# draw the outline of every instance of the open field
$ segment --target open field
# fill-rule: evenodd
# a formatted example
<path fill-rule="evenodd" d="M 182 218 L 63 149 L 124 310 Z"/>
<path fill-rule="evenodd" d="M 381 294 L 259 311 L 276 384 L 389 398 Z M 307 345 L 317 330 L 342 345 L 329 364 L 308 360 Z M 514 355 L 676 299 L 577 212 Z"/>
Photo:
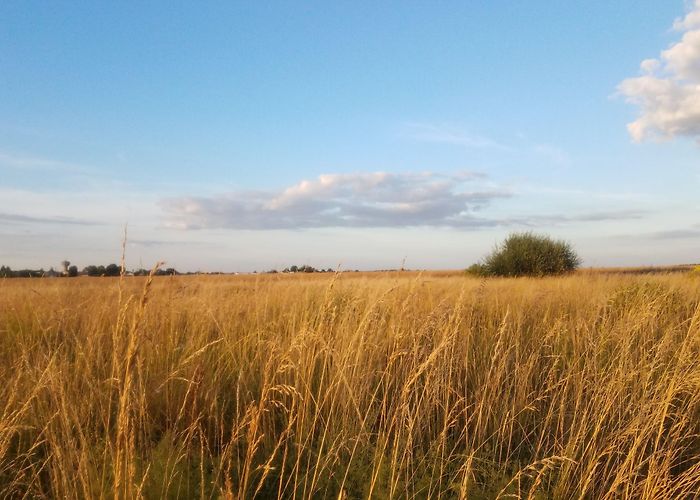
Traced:
<path fill-rule="evenodd" d="M 693 498 L 700 490 L 700 280 L 689 273 L 642 275 L 583 273 L 561 278 L 480 280 L 447 273 L 344 274 L 211 277 L 31 279 L 0 280 L 0 497 L 8 498 L 436 498 Z"/>

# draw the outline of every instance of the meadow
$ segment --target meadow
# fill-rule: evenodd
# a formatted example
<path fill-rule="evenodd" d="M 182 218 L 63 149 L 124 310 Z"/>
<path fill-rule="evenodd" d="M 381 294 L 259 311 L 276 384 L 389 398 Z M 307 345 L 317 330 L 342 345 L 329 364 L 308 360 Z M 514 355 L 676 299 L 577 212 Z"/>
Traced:
<path fill-rule="evenodd" d="M 583 272 L 556 278 L 479 279 L 456 273 L 397 272 L 293 275 L 91 278 L 0 280 L 0 498 L 337 498 L 564 498 L 698 498 L 700 490 L 700 279 L 689 273 L 630 274 Z"/>

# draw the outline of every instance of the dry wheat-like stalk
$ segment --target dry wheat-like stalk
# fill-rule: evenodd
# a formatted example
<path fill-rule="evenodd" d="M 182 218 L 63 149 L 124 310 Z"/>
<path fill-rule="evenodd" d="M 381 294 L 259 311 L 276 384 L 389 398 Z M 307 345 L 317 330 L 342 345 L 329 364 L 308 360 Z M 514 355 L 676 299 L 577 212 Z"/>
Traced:
<path fill-rule="evenodd" d="M 0 289 L 0 467 L 0 498 L 294 498 L 539 498 L 695 498 L 700 490 L 700 281 L 689 274 L 631 275 L 587 272 L 559 278 L 478 280 L 457 274 L 400 272 L 369 274 L 157 277 L 81 278 L 73 280 L 4 280 Z"/>

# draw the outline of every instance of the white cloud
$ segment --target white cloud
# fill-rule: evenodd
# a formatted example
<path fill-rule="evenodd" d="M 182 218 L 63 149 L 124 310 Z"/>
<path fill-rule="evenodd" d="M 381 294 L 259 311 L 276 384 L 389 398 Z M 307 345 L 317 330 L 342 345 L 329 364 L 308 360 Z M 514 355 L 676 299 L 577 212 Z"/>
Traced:
<path fill-rule="evenodd" d="M 627 126 L 632 139 L 638 142 L 648 139 L 667 139 L 683 136 L 690 137 L 700 140 L 700 0 L 696 0 L 694 7 L 686 16 L 675 21 L 674 28 L 683 33 L 681 40 L 675 43 L 661 53 L 658 59 L 645 59 L 641 64 L 642 75 L 624 80 L 618 87 L 619 92 L 631 103 L 641 108 L 639 118 Z"/>
<path fill-rule="evenodd" d="M 689 30 L 700 27 L 700 0 L 695 0 L 694 4 L 695 8 L 690 11 L 685 17 L 676 19 L 673 26 L 675 30 L 680 31 L 684 31 Z"/>
<path fill-rule="evenodd" d="M 160 204 L 167 214 L 167 226 L 187 229 L 212 228 L 253 229 L 283 229 L 337 227 L 409 227 L 424 226 L 447 227 L 470 227 L 495 225 L 494 221 L 479 217 L 474 213 L 494 199 L 510 196 L 508 192 L 477 185 L 482 176 L 477 174 L 442 175 L 430 172 L 416 173 L 373 173 L 333 174 L 320 175 L 316 180 L 305 180 L 280 191 L 235 192 L 215 197 L 182 197 L 165 199 Z"/>

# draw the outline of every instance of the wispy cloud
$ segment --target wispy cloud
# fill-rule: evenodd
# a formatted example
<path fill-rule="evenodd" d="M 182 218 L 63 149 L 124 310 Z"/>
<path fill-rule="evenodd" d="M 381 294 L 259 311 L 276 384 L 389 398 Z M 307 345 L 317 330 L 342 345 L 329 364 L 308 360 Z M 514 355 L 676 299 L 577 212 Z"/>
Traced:
<path fill-rule="evenodd" d="M 121 227 L 128 222 L 130 226 L 151 227 L 157 225 L 160 211 L 156 204 L 157 198 L 153 193 L 137 190 L 87 189 L 84 183 L 71 189 L 29 190 L 0 186 L 0 224 L 60 224 L 77 226 L 99 226 Z"/>
<path fill-rule="evenodd" d="M 678 229 L 659 231 L 651 234 L 652 239 L 659 239 L 664 240 L 669 239 L 673 240 L 680 239 L 700 239 L 700 224 L 695 224 L 690 227 Z"/>
<path fill-rule="evenodd" d="M 472 149 L 492 149 L 509 150 L 510 148 L 490 138 L 481 135 L 469 133 L 453 126 L 424 123 L 409 122 L 403 125 L 403 133 L 405 136 L 418 141 L 435 143 L 450 144 Z"/>
<path fill-rule="evenodd" d="M 637 143 L 646 139 L 668 139 L 681 136 L 691 137 L 700 140 L 700 0 L 696 0 L 693 9 L 684 17 L 675 21 L 674 28 L 682 33 L 681 39 L 662 52 L 658 58 L 645 60 L 640 64 L 642 75 L 624 80 L 618 87 L 619 93 L 625 97 L 627 101 L 639 107 L 641 116 L 627 126 L 630 134 Z"/>
<path fill-rule="evenodd" d="M 184 245 L 189 246 L 213 246 L 210 242 L 180 240 L 168 240 L 146 239 L 139 239 L 127 238 L 127 246 L 129 246 L 149 248 L 175 245 L 180 246 Z"/>
<path fill-rule="evenodd" d="M 514 190 L 514 194 L 526 194 L 543 195 L 549 197 L 564 198 L 568 199 L 577 198 L 624 202 L 640 201 L 649 199 L 650 195 L 638 192 L 615 192 L 599 190 L 570 188 L 553 186 L 544 186 L 527 183 L 520 183 Z"/>
<path fill-rule="evenodd" d="M 0 222 L 12 224 L 45 224 L 78 225 L 89 226 L 100 225 L 100 222 L 84 219 L 70 217 L 54 216 L 39 216 L 19 214 L 9 213 L 0 213 Z"/>
<path fill-rule="evenodd" d="M 5 151 L 0 151 L 0 167 L 8 168 L 16 170 L 29 171 L 38 171 L 59 172 L 73 174 L 89 174 L 94 173 L 94 170 L 82 165 L 73 163 L 49 159 L 35 156 L 18 154 Z"/>
<path fill-rule="evenodd" d="M 502 221 L 502 225 L 507 225 L 531 227 L 556 226 L 579 222 L 597 222 L 627 220 L 641 219 L 648 215 L 646 211 L 626 209 L 624 210 L 617 210 L 597 211 L 564 215 L 536 215 L 512 218 Z"/>

